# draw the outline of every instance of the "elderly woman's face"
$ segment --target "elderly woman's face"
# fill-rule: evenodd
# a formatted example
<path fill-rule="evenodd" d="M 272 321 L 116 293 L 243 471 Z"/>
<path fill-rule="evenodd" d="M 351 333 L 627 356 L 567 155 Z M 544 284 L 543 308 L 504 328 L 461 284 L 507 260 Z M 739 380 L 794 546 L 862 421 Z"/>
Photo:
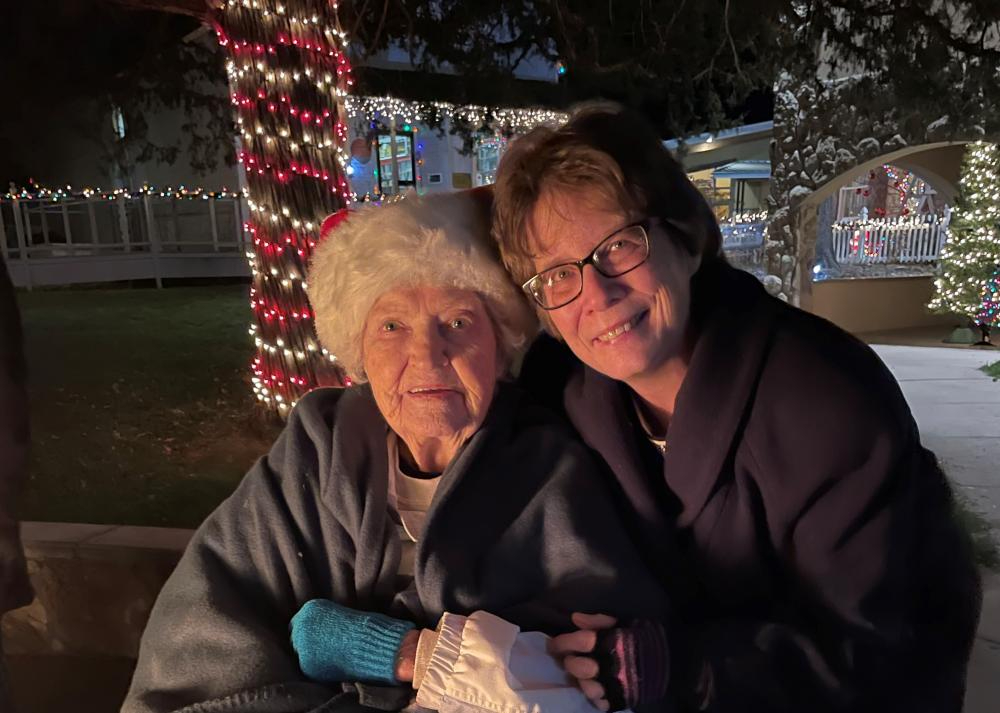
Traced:
<path fill-rule="evenodd" d="M 491 403 L 498 375 L 497 341 L 492 322 L 480 297 L 472 291 L 453 288 L 420 287 L 393 290 L 381 295 L 369 312 L 363 334 L 363 364 L 378 406 L 390 426 L 412 448 L 423 439 L 444 439 L 460 444 L 480 427 Z"/>
<path fill-rule="evenodd" d="M 583 292 L 572 303 L 547 312 L 558 332 L 579 359 L 599 372 L 626 383 L 652 374 L 668 360 L 681 354 L 690 311 L 690 280 L 699 262 L 670 238 L 654 220 L 649 230 L 650 254 L 648 260 L 635 269 L 615 278 L 604 277 L 590 265 L 583 267 Z M 586 257 L 603 238 L 633 222 L 621 211 L 602 207 L 602 202 L 596 194 L 571 196 L 560 191 L 548 191 L 541 196 L 531 217 L 529 229 L 541 252 L 535 259 L 535 271 Z"/>

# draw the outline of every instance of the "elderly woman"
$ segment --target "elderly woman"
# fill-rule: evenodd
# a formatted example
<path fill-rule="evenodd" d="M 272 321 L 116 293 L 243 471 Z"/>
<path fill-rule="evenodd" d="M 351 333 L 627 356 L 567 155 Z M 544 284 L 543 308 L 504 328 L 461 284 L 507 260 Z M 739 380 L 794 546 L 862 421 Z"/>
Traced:
<path fill-rule="evenodd" d="M 495 230 L 505 262 L 534 304 L 552 338 L 540 341 L 526 359 L 522 376 L 528 389 L 567 415 L 584 441 L 602 456 L 625 492 L 653 567 L 690 590 L 674 589 L 675 620 L 657 625 L 663 646 L 656 659 L 672 662 L 668 698 L 681 709 L 717 711 L 960 711 L 966 668 L 978 616 L 979 584 L 966 541 L 951 517 L 951 491 L 933 455 L 922 447 L 913 418 L 893 377 L 868 347 L 827 322 L 769 296 L 756 279 L 725 264 L 716 219 L 649 125 L 627 112 L 603 108 L 584 111 L 559 130 L 539 129 L 513 143 L 498 169 Z M 605 658 L 590 656 L 595 640 L 615 629 L 612 616 L 576 616 L 580 630 L 557 637 L 552 646 L 592 700 L 616 707 Z"/>
<path fill-rule="evenodd" d="M 255 465 L 237 489 L 200 527 L 154 606 L 124 711 L 333 711 L 367 706 L 396 710 L 412 698 L 413 654 L 413 626 L 433 626 L 446 611 L 455 616 L 487 610 L 517 625 L 552 633 L 571 630 L 570 614 L 574 609 L 608 610 L 623 616 L 664 616 L 664 596 L 634 549 L 614 504 L 619 497 L 566 427 L 533 405 L 503 377 L 536 331 L 536 321 L 500 264 L 489 236 L 489 198 L 468 193 L 408 200 L 354 213 L 326 238 L 315 255 L 309 281 L 319 338 L 359 384 L 345 390 L 319 389 L 300 400 L 272 451 Z M 492 642 L 517 635 L 499 619 L 479 613 L 467 619 Z M 439 667 L 457 666 L 456 657 L 493 654 L 448 648 L 439 642 L 432 654 Z M 561 695 L 556 711 L 589 709 L 586 699 L 553 667 L 575 699 Z M 534 656 L 544 655 L 544 643 L 537 639 L 513 646 Z M 439 679 L 437 704 L 444 710 L 448 693 Z"/>

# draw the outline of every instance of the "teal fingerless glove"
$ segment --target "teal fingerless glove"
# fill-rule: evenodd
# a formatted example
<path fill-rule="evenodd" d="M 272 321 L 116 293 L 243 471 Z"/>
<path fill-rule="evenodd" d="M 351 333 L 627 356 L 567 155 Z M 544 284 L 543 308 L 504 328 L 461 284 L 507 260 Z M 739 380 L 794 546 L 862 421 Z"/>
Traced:
<path fill-rule="evenodd" d="M 291 621 L 291 641 L 299 659 L 300 668 L 308 678 L 323 682 L 364 682 L 388 684 L 398 684 L 395 674 L 396 657 L 406 633 L 415 627 L 412 623 L 395 619 L 378 613 L 360 612 L 324 599 L 315 599 L 305 603 Z"/>

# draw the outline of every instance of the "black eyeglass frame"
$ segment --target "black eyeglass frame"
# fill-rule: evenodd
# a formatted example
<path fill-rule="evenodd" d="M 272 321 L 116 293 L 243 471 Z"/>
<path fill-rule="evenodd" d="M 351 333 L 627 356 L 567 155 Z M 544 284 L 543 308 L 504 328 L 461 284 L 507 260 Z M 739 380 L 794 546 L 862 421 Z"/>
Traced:
<path fill-rule="evenodd" d="M 522 284 L 522 289 L 542 310 L 551 311 L 566 306 L 579 297 L 583 290 L 583 268 L 588 264 L 593 266 L 596 271 L 605 277 L 610 278 L 620 277 L 638 268 L 648 260 L 651 249 L 649 233 L 650 218 L 620 227 L 602 239 L 588 255 L 582 259 L 554 265 L 534 275 Z M 625 270 L 618 272 L 608 273 L 600 265 L 596 258 L 599 251 L 607 242 L 625 231 L 630 230 L 637 227 L 641 229 L 645 246 L 645 254 L 639 262 Z M 580 288 L 572 298 L 556 306 L 547 306 L 541 303 L 530 285 L 544 274 L 557 268 L 575 267 L 579 275 L 580 281 Z"/>

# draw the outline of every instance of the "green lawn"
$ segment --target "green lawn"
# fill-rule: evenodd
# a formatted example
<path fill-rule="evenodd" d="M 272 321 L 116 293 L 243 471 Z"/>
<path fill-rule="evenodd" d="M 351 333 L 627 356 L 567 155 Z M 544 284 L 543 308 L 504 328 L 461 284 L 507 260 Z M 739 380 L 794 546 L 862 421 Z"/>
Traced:
<path fill-rule="evenodd" d="M 18 294 L 25 326 L 33 429 L 33 453 L 30 479 L 22 500 L 23 519 L 192 527 L 229 493 L 254 460 L 268 448 L 279 426 L 264 422 L 254 409 L 248 368 L 252 347 L 247 331 L 250 315 L 245 285 L 163 289 L 65 289 Z"/>
<path fill-rule="evenodd" d="M 995 379 L 1000 379 L 1000 361 L 997 361 L 982 367 L 982 371 Z"/>

